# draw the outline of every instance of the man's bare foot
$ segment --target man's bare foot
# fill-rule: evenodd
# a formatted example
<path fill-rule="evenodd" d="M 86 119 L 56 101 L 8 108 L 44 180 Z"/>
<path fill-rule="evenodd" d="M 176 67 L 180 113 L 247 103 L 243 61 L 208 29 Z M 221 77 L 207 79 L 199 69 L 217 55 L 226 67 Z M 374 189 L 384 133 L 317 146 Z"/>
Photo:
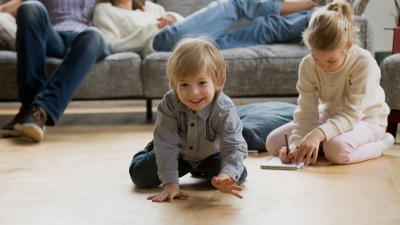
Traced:
<path fill-rule="evenodd" d="M 280 15 L 283 16 L 294 13 L 307 10 L 310 10 L 315 7 L 318 6 L 318 3 L 314 1 L 310 0 L 306 0 L 308 1 L 284 1 L 280 9 Z"/>

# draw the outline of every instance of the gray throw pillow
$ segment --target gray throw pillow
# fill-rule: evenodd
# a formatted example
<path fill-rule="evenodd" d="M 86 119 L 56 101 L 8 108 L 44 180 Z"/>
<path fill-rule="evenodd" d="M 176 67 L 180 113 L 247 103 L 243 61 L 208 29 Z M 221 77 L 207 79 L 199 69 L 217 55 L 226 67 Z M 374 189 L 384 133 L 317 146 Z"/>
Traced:
<path fill-rule="evenodd" d="M 281 102 L 267 102 L 263 103 L 255 103 L 236 107 L 237 113 L 243 124 L 243 130 L 242 134 L 248 145 L 248 150 L 253 150 L 266 151 L 266 139 L 270 132 L 283 125 L 293 121 L 293 114 L 297 106 L 293 104 Z"/>

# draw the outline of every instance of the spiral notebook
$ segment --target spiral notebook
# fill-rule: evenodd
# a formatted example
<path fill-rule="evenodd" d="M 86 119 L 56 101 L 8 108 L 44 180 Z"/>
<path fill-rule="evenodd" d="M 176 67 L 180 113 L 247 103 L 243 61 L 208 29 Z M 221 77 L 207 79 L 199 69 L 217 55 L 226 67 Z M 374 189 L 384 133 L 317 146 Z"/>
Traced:
<path fill-rule="evenodd" d="M 298 165 L 297 165 L 294 163 L 282 163 L 279 157 L 275 157 L 270 160 L 260 165 L 261 169 L 266 169 L 285 170 L 296 170 L 304 168 L 304 160 Z M 312 157 L 309 161 L 310 164 L 312 161 Z"/>

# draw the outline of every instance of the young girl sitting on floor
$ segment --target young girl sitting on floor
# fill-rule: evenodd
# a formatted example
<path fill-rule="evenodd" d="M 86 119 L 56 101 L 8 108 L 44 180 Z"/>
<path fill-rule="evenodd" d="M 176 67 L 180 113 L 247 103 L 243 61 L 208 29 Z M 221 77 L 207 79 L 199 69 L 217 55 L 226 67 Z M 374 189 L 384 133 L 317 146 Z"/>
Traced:
<path fill-rule="evenodd" d="M 385 133 L 389 108 L 385 101 L 385 94 L 379 83 L 380 77 L 380 69 L 375 60 L 368 51 L 354 44 L 358 30 L 353 21 L 353 12 L 350 5 L 345 0 L 338 0 L 318 10 L 313 14 L 308 27 L 303 34 L 304 41 L 312 53 L 304 58 L 300 65 L 297 89 L 299 93 L 298 106 L 294 114 L 294 121 L 283 126 L 272 132 L 267 139 L 267 150 L 274 156 L 279 156 L 282 162 L 292 162 L 299 164 L 305 157 L 305 166 L 313 155 L 312 163 L 316 163 L 320 142 L 324 141 L 323 150 L 327 159 L 336 164 L 346 164 L 355 163 L 378 157 L 394 143 L 394 138 L 390 133 Z M 289 153 L 286 148 L 284 136 L 285 132 L 289 134 Z"/>

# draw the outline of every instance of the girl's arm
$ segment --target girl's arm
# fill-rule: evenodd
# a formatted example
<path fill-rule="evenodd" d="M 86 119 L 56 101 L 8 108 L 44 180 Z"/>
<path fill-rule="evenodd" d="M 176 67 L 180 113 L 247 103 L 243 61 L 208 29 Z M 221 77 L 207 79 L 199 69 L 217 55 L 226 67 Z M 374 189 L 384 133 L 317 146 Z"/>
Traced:
<path fill-rule="evenodd" d="M 325 133 L 327 141 L 341 134 L 354 128 L 354 126 L 364 118 L 364 112 L 370 105 L 376 93 L 375 90 L 379 84 L 380 76 L 380 70 L 375 61 L 365 59 L 359 61 L 354 65 L 348 80 L 349 84 L 344 100 L 345 103 L 342 110 L 338 111 L 334 117 L 327 120 L 325 124 L 318 127 Z"/>
<path fill-rule="evenodd" d="M 318 88 L 317 90 L 318 81 L 315 74 L 312 70 L 306 56 L 300 64 L 298 80 L 297 86 L 297 90 L 299 94 L 298 101 L 298 107 L 294 113 L 293 129 L 292 134 L 289 139 L 289 149 L 296 149 L 305 136 L 318 126 L 319 116 L 318 107 L 319 103 L 318 98 Z"/>

